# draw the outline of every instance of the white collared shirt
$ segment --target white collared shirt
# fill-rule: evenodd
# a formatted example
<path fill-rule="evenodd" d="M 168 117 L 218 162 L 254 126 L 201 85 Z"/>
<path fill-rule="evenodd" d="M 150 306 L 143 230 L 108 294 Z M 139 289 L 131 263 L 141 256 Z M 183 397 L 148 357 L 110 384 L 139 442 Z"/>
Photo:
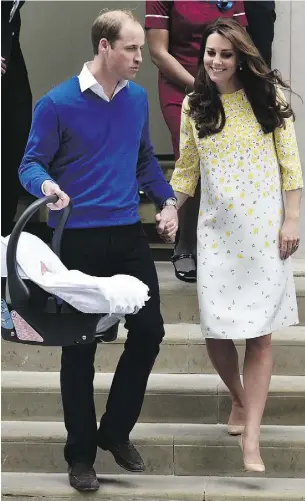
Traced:
<path fill-rule="evenodd" d="M 85 63 L 83 67 L 81 72 L 78 77 L 81 91 L 82 92 L 86 91 L 87 89 L 91 89 L 94 93 L 109 103 L 110 101 L 109 97 L 105 93 L 103 88 L 101 84 L 99 84 L 95 78 L 91 73 L 90 68 L 92 61 Z M 128 80 L 121 80 L 117 85 L 113 94 L 112 98 L 121 90 L 128 84 Z"/>

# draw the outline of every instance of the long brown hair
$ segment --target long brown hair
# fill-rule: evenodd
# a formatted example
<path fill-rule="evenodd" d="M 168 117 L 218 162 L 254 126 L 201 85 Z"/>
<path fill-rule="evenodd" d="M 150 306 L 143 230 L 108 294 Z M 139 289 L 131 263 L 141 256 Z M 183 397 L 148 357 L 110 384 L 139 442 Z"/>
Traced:
<path fill-rule="evenodd" d="M 197 75 L 195 79 L 194 91 L 189 97 L 190 116 L 194 119 L 200 138 L 220 132 L 224 127 L 226 120 L 224 109 L 216 85 L 209 77 L 204 67 L 203 59 L 207 40 L 210 35 L 216 33 L 223 36 L 230 41 L 237 54 L 239 65 L 237 71 L 239 80 L 242 84 L 246 95 L 250 103 L 257 120 L 266 134 L 272 132 L 278 127 L 285 127 L 285 118 L 294 117 L 294 113 L 288 103 L 280 98 L 275 87 L 280 86 L 286 89 L 291 89 L 283 80 L 278 70 L 270 70 L 244 28 L 235 20 L 227 18 L 220 18 L 206 26 L 204 32 L 199 55 Z"/>

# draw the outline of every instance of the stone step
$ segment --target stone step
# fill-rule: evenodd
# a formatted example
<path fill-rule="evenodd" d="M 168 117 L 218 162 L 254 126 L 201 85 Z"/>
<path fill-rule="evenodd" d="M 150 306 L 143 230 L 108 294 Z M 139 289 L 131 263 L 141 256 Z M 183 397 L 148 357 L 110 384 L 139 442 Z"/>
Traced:
<path fill-rule="evenodd" d="M 209 424 L 226 423 L 230 410 L 230 398 L 227 389 L 220 379 L 218 375 L 184 374 L 152 374 L 149 379 L 143 407 L 140 417 L 139 422 L 196 423 Z M 6 420 L 57 421 L 63 421 L 58 372 L 44 372 L 2 371 L 2 419 Z M 298 425 L 304 425 L 305 405 L 305 376 L 273 376 L 264 417 L 263 424 Z M 101 415 L 104 411 L 113 375 L 112 373 L 95 373 L 95 397 L 97 412 L 97 417 Z"/>
<path fill-rule="evenodd" d="M 162 343 L 160 352 L 153 369 L 153 373 L 170 373 L 175 374 L 184 373 L 197 374 L 195 373 L 210 374 L 215 373 L 206 351 L 205 342 L 198 324 L 184 324 L 165 324 L 165 330 L 166 334 Z M 2 341 L 2 370 L 43 371 L 58 371 L 60 366 L 61 347 L 41 347 L 37 345 L 31 346 Z M 278 375 L 300 375 L 305 376 L 305 326 L 296 326 L 284 329 L 273 334 L 273 345 L 274 363 L 273 374 Z M 99 345 L 97 351 L 95 365 L 97 372 L 114 372 L 126 339 L 126 331 L 121 323 L 119 330 L 119 335 L 116 342 Z M 240 358 L 240 366 L 243 364 L 245 341 L 236 341 Z"/>
<path fill-rule="evenodd" d="M 157 475 L 219 475 L 240 476 L 243 472 L 242 456 L 237 437 L 229 436 L 224 425 L 172 424 L 153 424 L 141 423 L 136 425 L 131 437 L 147 465 L 146 473 Z M 65 423 L 55 422 L 2 421 L 2 471 L 40 472 L 57 473 L 65 472 L 67 467 L 63 455 L 63 447 L 66 437 Z M 261 436 L 261 453 L 266 466 L 266 474 L 270 476 L 305 477 L 305 426 L 263 426 Z M 119 473 L 123 470 L 116 465 L 110 453 L 99 450 L 95 464 L 97 473 Z"/>
<path fill-rule="evenodd" d="M 167 262 L 158 262 L 156 265 L 160 283 L 161 303 L 162 312 L 165 323 L 176 323 L 180 322 L 189 323 L 199 323 L 199 319 L 196 284 L 190 284 L 177 280 L 173 272 L 173 267 L 171 263 Z M 299 271 L 295 277 L 295 281 L 298 305 L 300 325 L 305 325 L 305 276 L 303 276 L 303 271 Z"/>
<path fill-rule="evenodd" d="M 86 499 L 90 500 L 113 501 L 122 501 L 126 500 L 133 501 L 207 501 L 304 501 L 305 479 L 242 477 L 213 477 L 197 476 L 189 477 L 134 475 L 98 475 L 101 486 L 97 493 L 86 494 Z M 2 472 L 2 492 L 3 500 L 22 501 L 56 501 L 62 501 L 76 498 L 80 499 L 80 495 L 75 492 L 68 483 L 67 474 L 27 473 Z"/>
<path fill-rule="evenodd" d="M 305 275 L 305 258 L 301 258 L 295 257 L 296 258 L 292 258 L 293 268 L 294 272 L 294 276 L 304 277 Z"/>

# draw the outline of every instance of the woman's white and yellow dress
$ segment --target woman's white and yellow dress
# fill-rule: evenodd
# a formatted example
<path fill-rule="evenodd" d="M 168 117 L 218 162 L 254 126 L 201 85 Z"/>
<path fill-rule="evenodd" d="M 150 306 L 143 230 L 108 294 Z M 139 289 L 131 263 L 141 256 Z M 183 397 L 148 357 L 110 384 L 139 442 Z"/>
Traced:
<path fill-rule="evenodd" d="M 279 252 L 279 231 L 282 225 L 284 208 L 282 190 L 294 190 L 303 186 L 301 168 L 293 123 L 290 119 L 286 119 L 286 128 L 277 128 L 274 133 L 264 134 L 253 112 L 243 89 L 231 94 L 221 95 L 226 117 L 226 125 L 220 133 L 199 139 L 194 120 L 188 116 L 188 96 L 184 100 L 181 119 L 180 154 L 171 182 L 174 190 L 193 196 L 200 176 L 201 180 L 201 201 L 198 221 L 197 268 L 198 277 L 197 281 L 201 328 L 206 337 L 222 339 L 244 339 L 258 337 L 299 322 L 291 259 L 281 260 Z"/>

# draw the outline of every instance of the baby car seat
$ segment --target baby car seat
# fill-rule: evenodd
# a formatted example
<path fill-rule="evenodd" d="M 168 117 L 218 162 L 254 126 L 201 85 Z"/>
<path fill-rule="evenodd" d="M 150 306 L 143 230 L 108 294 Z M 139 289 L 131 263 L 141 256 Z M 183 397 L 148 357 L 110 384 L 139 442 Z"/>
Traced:
<path fill-rule="evenodd" d="M 1 335 L 4 340 L 18 343 L 43 345 L 48 346 L 62 346 L 94 342 L 97 325 L 104 314 L 88 313 L 83 313 L 77 310 L 70 305 L 45 291 L 30 280 L 21 278 L 17 265 L 16 254 L 19 237 L 29 219 L 40 207 L 49 203 L 54 203 L 59 199 L 55 194 L 38 200 L 28 207 L 17 222 L 9 238 L 6 260 L 7 266 L 7 279 L 1 279 Z M 51 248 L 56 255 L 60 258 L 60 247 L 63 230 L 72 208 L 71 204 L 64 209 L 52 239 Z"/>

